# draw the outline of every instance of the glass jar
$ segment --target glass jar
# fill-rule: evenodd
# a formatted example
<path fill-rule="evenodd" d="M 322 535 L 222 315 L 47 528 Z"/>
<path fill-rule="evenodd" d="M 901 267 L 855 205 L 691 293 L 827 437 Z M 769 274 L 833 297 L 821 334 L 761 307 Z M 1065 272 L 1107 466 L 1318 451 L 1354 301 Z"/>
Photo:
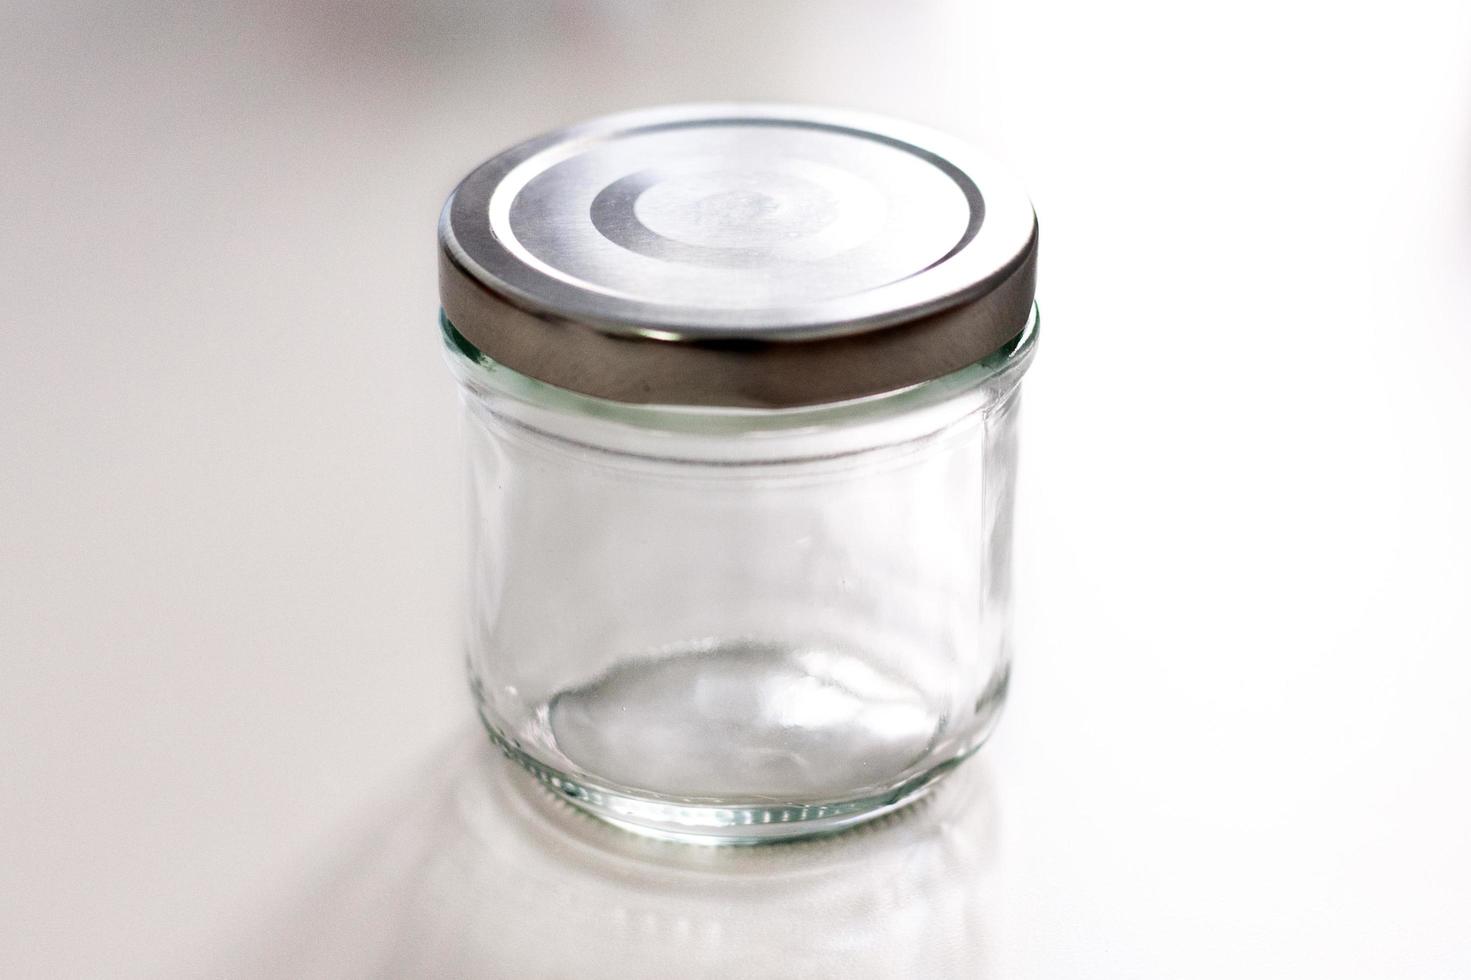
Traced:
<path fill-rule="evenodd" d="M 990 732 L 1006 693 L 1010 660 L 1010 562 L 1018 386 L 1035 349 L 1035 220 L 1023 192 L 981 156 L 939 135 L 872 116 L 784 107 L 690 106 L 610 116 L 519 145 L 476 169 L 452 195 L 440 223 L 442 330 L 465 405 L 470 479 L 467 655 L 474 693 L 490 737 L 522 766 L 592 814 L 641 832 L 705 842 L 754 842 L 838 829 L 903 806 L 976 749 Z"/>

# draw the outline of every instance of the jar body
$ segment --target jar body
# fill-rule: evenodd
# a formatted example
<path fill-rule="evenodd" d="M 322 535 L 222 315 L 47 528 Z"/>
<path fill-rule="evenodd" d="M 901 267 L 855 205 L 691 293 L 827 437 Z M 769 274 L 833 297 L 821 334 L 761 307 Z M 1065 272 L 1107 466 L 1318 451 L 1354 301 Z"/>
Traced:
<path fill-rule="evenodd" d="M 713 842 L 749 842 L 834 830 L 886 812 L 915 797 L 985 740 L 1005 696 L 1010 662 L 1010 555 L 1019 383 L 1035 348 L 1036 316 L 1015 342 L 983 363 L 903 391 L 834 405 L 775 410 L 637 406 L 582 396 L 533 381 L 485 359 L 445 322 L 448 355 L 463 392 L 470 482 L 467 659 L 479 710 L 491 735 L 509 755 L 565 796 L 599 816 L 646 833 Z"/>

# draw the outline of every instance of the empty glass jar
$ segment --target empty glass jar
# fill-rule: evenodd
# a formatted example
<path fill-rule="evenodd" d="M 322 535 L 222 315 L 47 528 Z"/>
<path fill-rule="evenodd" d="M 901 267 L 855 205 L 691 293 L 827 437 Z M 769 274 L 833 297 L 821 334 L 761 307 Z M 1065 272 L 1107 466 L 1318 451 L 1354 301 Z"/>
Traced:
<path fill-rule="evenodd" d="M 1035 219 L 1022 191 L 981 156 L 937 134 L 869 116 L 785 107 L 692 106 L 610 116 L 522 144 L 481 165 L 454 191 L 440 221 L 442 329 L 466 407 L 470 478 L 468 663 L 481 715 L 494 741 L 524 767 L 591 813 L 641 832 L 711 842 L 751 842 L 837 829 L 903 806 L 974 750 L 989 733 L 1005 695 L 1010 659 L 1010 560 L 1018 385 L 1035 349 Z"/>

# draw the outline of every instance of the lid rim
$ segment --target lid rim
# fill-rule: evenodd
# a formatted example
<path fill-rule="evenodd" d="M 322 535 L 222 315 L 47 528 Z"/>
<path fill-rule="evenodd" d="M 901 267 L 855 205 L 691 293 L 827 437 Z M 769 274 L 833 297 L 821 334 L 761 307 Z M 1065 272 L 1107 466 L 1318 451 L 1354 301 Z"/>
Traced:
<path fill-rule="evenodd" d="M 441 255 L 441 308 L 452 327 L 477 349 L 508 368 L 543 382 L 586 395 L 635 404 L 784 408 L 836 402 L 892 391 L 954 372 L 993 355 L 1023 331 L 1032 314 L 1038 237 L 1016 268 L 998 287 L 976 302 L 958 304 L 922 318 L 867 332 L 793 342 L 755 338 L 707 338 L 685 341 L 604 332 L 591 325 L 526 310 L 452 271 L 448 255 Z"/>

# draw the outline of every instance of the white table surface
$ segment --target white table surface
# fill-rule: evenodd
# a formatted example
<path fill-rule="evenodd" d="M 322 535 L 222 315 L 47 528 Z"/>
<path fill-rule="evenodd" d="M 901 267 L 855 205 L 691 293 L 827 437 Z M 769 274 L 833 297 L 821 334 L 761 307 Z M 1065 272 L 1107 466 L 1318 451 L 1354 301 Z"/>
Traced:
<path fill-rule="evenodd" d="M 869 2 L 375 3 L 103 5 L 8 3 L 0 12 L 0 976 L 194 977 L 1468 977 L 1471 966 L 1471 8 L 1463 3 Z M 455 394 L 437 347 L 433 225 L 456 177 L 506 143 L 581 116 L 646 103 L 723 97 L 823 101 L 901 114 L 988 144 L 1027 179 L 1043 223 L 1043 348 L 1027 384 L 1019 516 L 1019 655 L 1012 700 L 997 736 L 972 766 L 921 807 L 847 836 L 793 847 L 720 851 L 646 842 L 592 823 L 508 770 L 475 730 L 458 654 L 460 472 Z"/>

